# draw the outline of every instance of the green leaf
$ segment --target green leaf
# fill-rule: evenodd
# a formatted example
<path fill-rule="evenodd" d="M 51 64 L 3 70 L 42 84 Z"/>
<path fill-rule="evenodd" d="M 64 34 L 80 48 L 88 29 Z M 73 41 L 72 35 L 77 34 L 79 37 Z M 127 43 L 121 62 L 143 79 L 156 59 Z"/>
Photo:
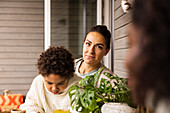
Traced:
<path fill-rule="evenodd" d="M 97 103 L 94 97 L 95 97 L 94 94 L 94 90 L 89 90 L 85 89 L 81 94 L 80 99 L 81 102 L 84 107 L 93 111 L 93 110 L 97 108 Z"/>
<path fill-rule="evenodd" d="M 113 79 L 119 77 L 115 74 L 113 74 L 113 75 L 109 73 L 105 72 L 102 73 L 110 79 Z"/>
<path fill-rule="evenodd" d="M 98 80 L 101 73 L 104 68 L 104 67 L 98 71 L 94 74 L 94 86 Z"/>
<path fill-rule="evenodd" d="M 69 96 L 71 100 L 71 105 L 73 110 L 75 108 L 78 103 L 79 105 L 79 99 L 80 101 L 79 96 L 80 98 L 79 87 L 76 85 L 72 85 L 74 86 L 70 87 L 69 92 Z"/>
<path fill-rule="evenodd" d="M 110 81 L 107 80 L 103 78 L 101 78 L 99 89 L 99 90 L 101 93 L 105 93 L 107 95 L 109 92 L 110 94 L 112 90 L 112 86 L 110 82 Z"/>
<path fill-rule="evenodd" d="M 91 76 L 87 76 L 81 80 L 79 81 L 79 85 L 83 86 L 83 87 L 89 84 L 94 84 L 94 76 L 92 74 Z"/>

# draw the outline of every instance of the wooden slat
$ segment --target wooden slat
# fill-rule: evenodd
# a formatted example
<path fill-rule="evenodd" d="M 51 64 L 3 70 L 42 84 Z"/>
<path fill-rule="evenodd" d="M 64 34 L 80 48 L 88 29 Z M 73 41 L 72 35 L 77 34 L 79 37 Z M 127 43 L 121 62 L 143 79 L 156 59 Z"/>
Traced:
<path fill-rule="evenodd" d="M 114 6 L 115 10 L 119 8 L 120 6 L 121 8 L 120 4 L 121 6 L 121 1 L 123 0 L 116 0 L 114 4 Z"/>
<path fill-rule="evenodd" d="M 118 50 L 114 50 L 114 59 L 117 60 L 124 60 L 126 57 L 128 50 L 129 49 L 122 49 Z"/>
<path fill-rule="evenodd" d="M 30 88 L 30 84 L 26 84 L 25 86 L 25 84 L 21 85 L 18 84 L 14 85 L 16 84 L 9 85 L 5 85 L 1 84 L 0 90 L 4 90 L 5 88 L 9 88 L 9 90 L 24 90 Z"/>
<path fill-rule="evenodd" d="M 0 59 L 0 65 L 19 65 L 17 64 L 22 65 L 32 65 L 36 64 L 37 59 Z"/>
<path fill-rule="evenodd" d="M 34 34 L 36 33 L 32 34 L 34 33 L 30 34 L 31 33 L 27 34 L 29 33 L 22 34 L 16 33 L 11 34 L 13 33 L 0 33 L 0 40 L 3 39 L 9 40 L 10 38 L 12 40 L 17 39 L 15 40 L 20 39 L 24 39 L 22 40 L 26 39 L 30 39 L 28 40 L 34 39 L 32 40 L 38 39 L 43 40 L 44 36 L 44 34 Z"/>
<path fill-rule="evenodd" d="M 115 24 L 114 28 L 117 29 L 120 27 L 125 25 L 131 22 L 131 12 L 128 13 L 122 16 L 114 22 Z"/>
<path fill-rule="evenodd" d="M 13 52 L 11 53 L 18 52 L 16 53 L 21 52 L 25 52 L 23 53 L 27 52 L 31 52 L 29 53 L 34 52 L 32 53 L 36 52 L 36 53 L 39 52 L 43 51 L 43 48 L 41 47 L 32 47 L 34 46 L 30 47 L 17 47 L 13 46 L 15 47 L 0 47 L 0 52 Z"/>
<path fill-rule="evenodd" d="M 38 14 L 44 14 L 43 9 L 39 9 L 31 8 L 27 9 L 29 8 L 0 8 L 0 13 L 3 14 L 35 14 L 33 15 Z"/>
<path fill-rule="evenodd" d="M 16 34 L 21 33 L 25 33 L 23 34 L 28 33 L 38 33 L 43 34 L 44 31 L 43 30 L 45 29 L 41 28 L 36 27 L 38 28 L 30 28 L 16 27 L 1 27 L 0 32 L 1 33 L 18 33 Z"/>
<path fill-rule="evenodd" d="M 115 40 L 119 38 L 124 37 L 128 35 L 128 31 L 130 26 L 130 24 L 129 24 L 125 25 L 125 26 L 118 29 L 116 29 L 114 33 L 115 33 L 114 36 L 115 34 L 114 39 Z"/>
<path fill-rule="evenodd" d="M 114 60 L 114 69 L 115 69 L 126 72 L 125 63 L 125 61 L 123 60 Z"/>
<path fill-rule="evenodd" d="M 21 2 L 23 1 L 17 2 L 14 0 L 10 2 L 8 0 L 4 1 L 1 0 L 0 3 L 0 7 L 4 7 L 4 8 L 8 7 L 9 9 L 9 7 L 18 8 L 43 8 L 44 5 L 43 2 L 25 2 L 27 1 Z"/>
<path fill-rule="evenodd" d="M 24 65 L 16 66 L 18 65 L 13 66 L 9 65 L 8 66 L 4 66 L 0 65 L 0 72 L 8 71 L 6 72 L 11 71 L 15 71 L 13 72 L 22 71 L 29 72 L 29 71 L 33 72 L 31 71 L 36 71 L 36 66 L 34 65 L 30 66 L 28 65 Z"/>
<path fill-rule="evenodd" d="M 123 11 L 122 7 L 120 7 L 115 11 L 114 15 L 115 13 L 114 18 L 115 20 L 119 18 L 121 16 L 125 14 Z"/>
<path fill-rule="evenodd" d="M 7 84 L 21 84 L 19 85 L 26 84 L 31 84 L 33 79 L 32 77 L 28 78 L 17 78 L 13 77 L 15 78 L 10 77 L 9 78 L 0 78 L 1 79 L 0 84 L 0 85 Z"/>
<path fill-rule="evenodd" d="M 8 26 L 13 27 L 33 27 L 31 28 L 40 27 L 38 28 L 42 27 L 40 28 L 44 27 L 44 22 L 38 21 L 2 21 L 4 22 L 0 22 L 0 26 L 3 27 L 7 26 L 10 27 Z"/>
<path fill-rule="evenodd" d="M 39 39 L 35 40 L 1 40 L 0 43 L 1 46 L 9 46 L 7 45 L 12 46 L 43 46 L 43 40 L 37 40 Z"/>
<path fill-rule="evenodd" d="M 19 78 L 25 77 L 25 79 L 29 78 L 30 77 L 34 77 L 38 75 L 38 72 L 36 71 L 32 71 L 26 72 L 22 71 L 18 72 L 13 72 L 5 71 L 7 72 L 2 71 L 4 72 L 0 72 L 1 76 L 0 74 L 0 78 L 6 77 L 4 78 L 8 77 L 12 77 Z"/>
<path fill-rule="evenodd" d="M 125 38 L 119 38 L 121 39 L 114 40 L 114 49 L 123 49 L 128 48 L 128 44 L 127 40 L 128 42 L 127 37 L 123 37 Z"/>
<path fill-rule="evenodd" d="M 30 14 L 16 14 L 18 15 L 14 14 L 0 14 L 0 22 L 1 20 L 8 21 L 6 20 L 11 21 L 39 21 L 43 22 L 44 18 L 43 19 L 44 15 L 45 14 L 38 14 L 34 15 Z"/>
<path fill-rule="evenodd" d="M 35 53 L 28 52 L 22 53 L 13 53 L 9 52 L 11 53 L 0 53 L 0 59 L 13 59 L 11 58 L 18 59 L 25 59 L 38 58 L 40 54 L 39 52 Z"/>

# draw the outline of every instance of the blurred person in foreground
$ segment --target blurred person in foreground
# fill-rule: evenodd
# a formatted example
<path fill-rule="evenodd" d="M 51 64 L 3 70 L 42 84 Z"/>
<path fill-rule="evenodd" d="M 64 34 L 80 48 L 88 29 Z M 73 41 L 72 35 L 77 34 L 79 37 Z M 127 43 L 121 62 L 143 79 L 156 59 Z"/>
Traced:
<path fill-rule="evenodd" d="M 148 107 L 156 113 L 170 113 L 170 0 L 135 0 L 133 5 L 132 20 L 132 24 L 130 28 L 129 39 L 130 49 L 126 59 L 126 66 L 129 73 L 128 77 L 129 79 L 128 84 L 132 91 L 133 100 L 139 105 L 143 105 Z"/>
<path fill-rule="evenodd" d="M 37 66 L 39 73 L 39 74 L 33 81 L 29 91 L 28 92 L 26 98 L 25 103 L 20 106 L 20 109 L 26 110 L 27 113 L 52 113 L 53 111 L 54 106 L 57 107 L 61 107 L 68 108 L 70 105 L 70 99 L 68 93 L 69 88 L 73 85 L 77 83 L 81 78 L 74 74 L 74 59 L 72 58 L 72 54 L 66 49 L 63 47 L 50 47 L 50 48 L 43 52 L 41 54 L 37 62 Z"/>

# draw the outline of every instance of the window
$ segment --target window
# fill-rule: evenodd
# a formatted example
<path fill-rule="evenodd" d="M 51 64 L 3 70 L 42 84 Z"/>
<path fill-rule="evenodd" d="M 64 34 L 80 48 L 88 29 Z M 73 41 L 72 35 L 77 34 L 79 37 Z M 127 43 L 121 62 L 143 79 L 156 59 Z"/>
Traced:
<path fill-rule="evenodd" d="M 51 3 L 51 45 L 54 46 L 64 46 L 70 50 L 73 54 L 74 58 L 78 58 L 82 56 L 82 46 L 85 35 L 87 31 L 91 26 L 96 25 L 96 0 L 52 0 Z"/>

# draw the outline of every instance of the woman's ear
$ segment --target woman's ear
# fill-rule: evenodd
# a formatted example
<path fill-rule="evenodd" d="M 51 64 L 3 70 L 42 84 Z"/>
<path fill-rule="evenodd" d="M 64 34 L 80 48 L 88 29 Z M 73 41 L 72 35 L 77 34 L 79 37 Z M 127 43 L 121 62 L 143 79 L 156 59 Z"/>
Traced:
<path fill-rule="evenodd" d="M 110 50 L 111 49 L 106 49 L 106 53 L 103 55 L 106 56 L 107 54 Z"/>

